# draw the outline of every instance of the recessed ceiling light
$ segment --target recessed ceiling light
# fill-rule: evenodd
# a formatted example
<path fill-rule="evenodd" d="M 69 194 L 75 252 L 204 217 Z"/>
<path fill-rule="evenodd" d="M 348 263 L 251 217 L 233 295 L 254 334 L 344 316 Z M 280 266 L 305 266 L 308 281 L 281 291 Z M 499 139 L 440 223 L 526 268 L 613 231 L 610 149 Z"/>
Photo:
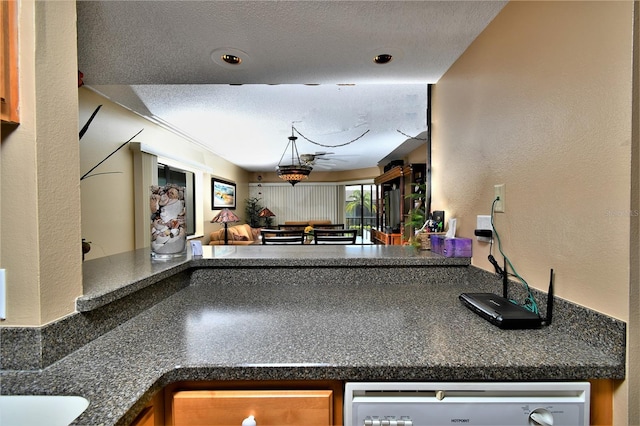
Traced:
<path fill-rule="evenodd" d="M 402 65 L 404 58 L 404 53 L 402 49 L 388 46 L 379 46 L 377 49 L 366 52 L 362 52 L 362 59 L 365 59 L 368 64 L 373 67 L 380 67 L 380 65 L 387 65 L 390 67 L 397 67 Z"/>
<path fill-rule="evenodd" d="M 392 61 L 393 57 L 391 54 L 379 54 L 374 57 L 373 61 L 377 64 L 386 64 Z"/>
<path fill-rule="evenodd" d="M 243 60 L 239 57 L 231 54 L 223 54 L 221 57 L 222 60 L 227 63 L 233 65 L 239 65 L 242 61 Z"/>
<path fill-rule="evenodd" d="M 246 68 L 250 60 L 249 55 L 245 52 L 238 49 L 226 47 L 228 48 L 221 48 L 214 50 L 211 54 L 211 58 L 213 62 L 223 67 L 230 69 L 235 69 Z"/>

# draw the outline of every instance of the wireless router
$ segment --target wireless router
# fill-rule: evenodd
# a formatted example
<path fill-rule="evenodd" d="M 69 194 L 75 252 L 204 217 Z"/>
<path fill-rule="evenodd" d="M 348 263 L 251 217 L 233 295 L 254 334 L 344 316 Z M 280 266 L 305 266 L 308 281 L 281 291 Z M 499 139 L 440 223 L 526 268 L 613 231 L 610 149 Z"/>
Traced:
<path fill-rule="evenodd" d="M 464 293 L 460 294 L 459 298 L 464 305 L 483 318 L 502 329 L 534 329 L 551 324 L 553 311 L 553 269 L 550 270 L 550 279 L 547 304 L 546 318 L 542 318 L 537 314 L 526 309 L 512 302 L 507 298 L 508 286 L 506 267 L 502 270 L 503 282 L 503 297 L 492 293 Z M 494 266 L 498 266 L 494 259 Z"/>

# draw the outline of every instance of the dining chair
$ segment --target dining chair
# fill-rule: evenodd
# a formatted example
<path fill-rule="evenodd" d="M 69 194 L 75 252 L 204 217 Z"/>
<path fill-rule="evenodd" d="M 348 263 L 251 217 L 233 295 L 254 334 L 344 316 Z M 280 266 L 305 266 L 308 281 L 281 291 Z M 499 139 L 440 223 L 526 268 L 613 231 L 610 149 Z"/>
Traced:
<path fill-rule="evenodd" d="M 353 229 L 314 229 L 314 240 L 315 244 L 355 244 L 357 230 Z"/>
<path fill-rule="evenodd" d="M 261 236 L 262 244 L 304 244 L 304 230 L 294 230 L 272 229 L 261 229 Z"/>

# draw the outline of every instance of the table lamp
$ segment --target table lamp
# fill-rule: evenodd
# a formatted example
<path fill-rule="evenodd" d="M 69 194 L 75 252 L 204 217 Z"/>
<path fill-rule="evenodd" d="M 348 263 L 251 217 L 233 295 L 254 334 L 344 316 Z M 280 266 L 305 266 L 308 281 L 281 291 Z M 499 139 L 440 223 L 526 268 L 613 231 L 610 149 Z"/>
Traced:
<path fill-rule="evenodd" d="M 265 218 L 265 226 L 270 228 L 271 224 L 271 218 L 275 216 L 275 214 L 267 208 L 266 207 L 259 211 L 259 217 Z"/>
<path fill-rule="evenodd" d="M 223 208 L 211 221 L 211 223 L 223 223 L 224 225 L 225 233 L 224 244 L 228 246 L 228 222 L 237 222 L 240 220 L 232 211 L 227 208 Z"/>

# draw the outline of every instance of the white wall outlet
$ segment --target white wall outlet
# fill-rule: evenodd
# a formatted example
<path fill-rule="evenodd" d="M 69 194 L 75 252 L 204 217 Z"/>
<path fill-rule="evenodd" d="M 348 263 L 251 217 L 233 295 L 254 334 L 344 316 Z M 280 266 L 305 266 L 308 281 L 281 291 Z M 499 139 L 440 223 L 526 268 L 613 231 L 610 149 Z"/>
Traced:
<path fill-rule="evenodd" d="M 494 212 L 499 213 L 505 213 L 505 184 L 498 184 L 494 186 L 494 202 L 497 198 L 498 201 L 495 201 Z"/>
<path fill-rule="evenodd" d="M 6 290 L 5 269 L 0 269 L 0 320 L 6 320 Z"/>
<path fill-rule="evenodd" d="M 492 231 L 491 216 L 489 215 L 477 215 L 477 221 L 476 230 L 488 230 Z M 477 241 L 482 242 L 491 242 L 492 238 L 490 237 L 477 236 Z"/>

